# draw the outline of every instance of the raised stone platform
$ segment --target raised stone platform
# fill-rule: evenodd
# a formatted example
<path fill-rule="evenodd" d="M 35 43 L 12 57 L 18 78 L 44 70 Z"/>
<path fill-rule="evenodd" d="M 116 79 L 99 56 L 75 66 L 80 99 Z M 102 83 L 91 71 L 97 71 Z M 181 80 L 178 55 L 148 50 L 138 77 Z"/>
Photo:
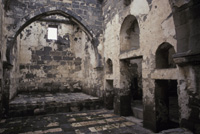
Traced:
<path fill-rule="evenodd" d="M 133 116 L 139 119 L 142 119 L 143 121 L 143 106 L 142 101 L 138 100 L 133 102 L 132 102 L 131 106 L 133 114 Z"/>
<path fill-rule="evenodd" d="M 10 102 L 9 109 L 9 115 L 10 117 L 17 116 L 36 115 L 41 114 L 45 114 L 61 112 L 74 112 L 86 110 L 93 110 L 97 109 L 102 108 L 103 105 L 101 100 L 97 97 L 93 97 L 89 95 L 87 95 L 83 93 L 58 93 L 54 94 L 48 93 L 41 93 L 39 94 L 33 93 L 29 94 L 19 94 L 15 99 Z"/>

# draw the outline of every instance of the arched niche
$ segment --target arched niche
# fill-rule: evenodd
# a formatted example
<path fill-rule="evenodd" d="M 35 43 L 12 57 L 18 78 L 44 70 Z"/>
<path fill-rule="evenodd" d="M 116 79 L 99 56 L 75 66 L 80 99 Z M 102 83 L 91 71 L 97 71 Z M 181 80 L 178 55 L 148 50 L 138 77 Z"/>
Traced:
<path fill-rule="evenodd" d="M 120 51 L 121 53 L 131 50 L 135 50 L 139 48 L 139 33 L 140 35 L 139 25 L 137 19 L 133 15 L 129 15 L 124 19 L 124 23 L 123 21 L 120 32 Z"/>
<path fill-rule="evenodd" d="M 112 74 L 113 72 L 113 63 L 111 59 L 109 57 L 106 62 L 106 68 L 107 66 L 106 73 L 108 74 Z"/>
<path fill-rule="evenodd" d="M 164 42 L 166 43 L 162 43 L 158 48 L 156 52 L 156 69 L 163 69 L 172 68 L 176 68 L 176 66 L 173 60 L 172 55 L 176 53 L 175 52 L 174 48 L 171 44 Z"/>

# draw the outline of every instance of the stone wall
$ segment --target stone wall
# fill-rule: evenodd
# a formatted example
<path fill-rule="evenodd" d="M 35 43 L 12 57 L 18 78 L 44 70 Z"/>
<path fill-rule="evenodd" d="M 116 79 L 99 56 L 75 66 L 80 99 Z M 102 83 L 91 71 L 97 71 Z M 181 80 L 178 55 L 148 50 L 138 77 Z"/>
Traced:
<path fill-rule="evenodd" d="M 119 89 L 120 91 L 115 91 L 123 97 L 123 93 L 126 97 L 127 92 L 129 92 L 131 83 L 127 81 L 127 77 L 128 73 L 123 73 L 123 70 L 125 70 L 123 63 L 128 60 L 134 61 L 134 59 L 142 58 L 142 81 L 143 93 L 144 115 L 144 126 L 158 132 L 157 123 L 159 119 L 156 114 L 155 95 L 155 80 L 159 79 L 168 80 L 178 80 L 178 74 L 176 68 L 172 68 L 156 69 L 156 52 L 160 45 L 166 42 L 172 45 L 176 51 L 176 48 L 175 28 L 173 20 L 172 12 L 169 1 L 149 0 L 134 0 L 129 2 L 120 0 L 106 0 L 103 4 L 103 13 L 105 22 L 104 27 L 104 49 L 105 63 L 109 59 L 111 59 L 113 63 L 113 74 L 106 74 L 104 80 L 105 81 L 109 80 L 113 80 L 113 89 Z M 135 22 L 134 17 L 138 23 L 139 27 L 139 47 L 135 48 L 134 47 L 120 53 L 120 46 L 126 44 L 121 44 L 121 35 L 122 30 L 126 34 L 126 38 L 130 38 L 128 29 L 134 29 Z M 126 31 L 121 28 L 129 27 Z M 105 88 L 106 90 L 106 84 L 104 84 Z M 133 25 L 130 25 L 131 22 Z"/>
<path fill-rule="evenodd" d="M 174 56 L 174 58 L 175 62 L 179 65 L 181 77 L 179 80 L 179 84 L 180 84 L 179 88 L 180 94 L 182 94 L 183 95 L 179 97 L 181 108 L 180 110 L 181 114 L 181 118 L 180 122 L 182 127 L 185 127 L 191 130 L 195 133 L 200 133 L 200 116 L 199 118 L 200 110 L 200 93 L 199 80 L 200 73 L 199 75 L 200 63 L 200 51 L 199 47 L 200 47 L 199 43 L 200 35 L 200 13 L 199 15 L 200 9 L 200 1 L 190 0 L 181 0 L 179 1 L 171 1 L 171 3 L 173 10 L 173 15 L 176 28 L 177 38 L 177 52 Z"/>
<path fill-rule="evenodd" d="M 9 63 L 11 63 L 13 66 L 9 73 L 10 73 L 9 93 L 10 99 L 14 97 L 17 92 L 18 86 L 19 81 L 27 84 L 29 83 L 32 88 L 28 89 L 25 87 L 21 87 L 18 89 L 32 90 L 34 84 L 26 81 L 35 78 L 38 66 L 34 66 L 37 61 L 38 60 L 32 61 L 34 64 L 21 64 L 20 69 L 19 69 L 19 65 L 20 61 L 18 56 L 15 56 L 19 53 L 17 38 L 21 32 L 25 29 L 27 30 L 27 26 L 38 20 L 42 17 L 56 14 L 69 18 L 69 20 L 78 25 L 81 30 L 85 32 L 91 45 L 89 45 L 92 51 L 94 59 L 90 59 L 91 57 L 84 56 L 86 62 L 79 58 L 77 58 L 81 56 L 74 57 L 75 55 L 69 58 L 65 56 L 61 56 L 56 54 L 53 55 L 54 49 L 46 47 L 39 49 L 31 51 L 28 51 L 30 57 L 31 53 L 42 53 L 48 51 L 52 54 L 51 57 L 51 61 L 60 61 L 54 65 L 57 66 L 61 64 L 65 64 L 63 60 L 64 58 L 72 64 L 77 64 L 69 67 L 74 72 L 72 73 L 77 73 L 80 69 L 80 65 L 90 66 L 85 64 L 92 62 L 96 64 L 91 66 L 85 73 L 87 77 L 92 76 L 89 78 L 80 84 L 82 85 L 78 84 L 78 88 L 82 87 L 86 91 L 91 94 L 96 95 L 100 95 L 101 93 L 100 89 L 102 89 L 102 80 L 98 79 L 102 76 L 102 71 L 94 70 L 94 68 L 98 68 L 102 65 L 101 58 L 103 53 L 102 38 L 102 26 L 103 20 L 101 7 L 101 3 L 97 0 L 87 1 L 89 0 L 84 1 L 80 0 L 80 1 L 67 0 L 63 1 L 57 1 L 53 0 L 45 1 L 35 0 L 37 1 L 17 0 L 10 0 L 6 2 L 6 13 L 4 29 L 7 34 L 6 36 L 7 38 L 2 42 L 5 44 L 3 48 L 3 59 Z M 48 87 L 52 86 L 52 82 L 45 80 L 46 85 L 44 90 L 49 89 Z M 61 87 L 60 83 L 55 83 L 54 88 L 61 90 L 65 87 Z M 45 61 L 49 61 L 48 56 L 46 57 L 42 54 L 38 56 Z M 29 70 L 29 73 L 25 75 L 19 76 L 19 70 L 22 72 Z M 51 74 L 45 75 L 50 79 L 56 75 L 53 73 Z M 72 80 L 72 86 L 76 86 L 78 80 Z M 40 84 L 33 88 L 41 87 L 44 84 Z M 55 71 L 56 66 L 53 70 L 44 70 L 47 71 Z M 45 68 L 44 64 L 39 68 Z M 25 80 L 21 80 L 20 78 L 25 78 Z M 63 39 L 60 39 L 62 44 Z M 61 73 L 60 71 L 60 76 L 57 77 L 61 77 Z M 25 57 L 28 55 L 22 55 Z M 33 54 L 32 56 L 37 56 Z M 79 41 L 79 39 L 76 40 Z M 73 58 L 73 60 L 70 59 Z"/>
<path fill-rule="evenodd" d="M 3 46 L 2 42 L 3 30 L 2 31 L 3 25 L 3 14 L 4 16 L 3 12 L 4 14 L 3 10 L 2 3 L 0 0 L 0 119 L 2 116 L 2 111 L 3 113 L 2 104 L 2 92 L 3 84 L 2 86 L 3 80 L 2 82 L 3 74 L 3 68 L 2 53 L 2 44 Z"/>
<path fill-rule="evenodd" d="M 72 92 L 90 90 L 92 86 L 97 86 L 96 91 L 103 87 L 99 85 L 101 84 L 101 80 L 97 75 L 96 71 L 94 70 L 96 62 L 94 49 L 87 34 L 77 25 L 69 22 L 67 24 L 68 18 L 56 15 L 53 15 L 32 23 L 21 32 L 17 39 L 19 57 L 20 72 L 18 92 L 57 92 Z M 48 39 L 48 26 L 53 26 L 57 28 L 57 40 L 52 40 Z M 86 78 L 91 80 L 90 84 L 91 85 L 86 86 L 87 81 Z M 60 20 L 57 22 L 52 20 Z M 97 77 L 95 80 L 92 80 L 95 77 Z"/>

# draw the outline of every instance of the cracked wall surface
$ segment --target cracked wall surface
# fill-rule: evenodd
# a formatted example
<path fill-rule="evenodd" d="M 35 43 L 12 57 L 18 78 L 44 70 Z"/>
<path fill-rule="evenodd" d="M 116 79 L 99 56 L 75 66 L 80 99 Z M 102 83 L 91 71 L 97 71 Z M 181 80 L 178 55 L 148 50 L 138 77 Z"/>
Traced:
<path fill-rule="evenodd" d="M 200 124 L 199 119 L 200 121 L 199 98 L 200 100 L 199 93 L 199 71 L 196 71 L 200 69 L 199 64 L 199 39 L 200 35 L 199 30 L 200 18 L 199 11 L 200 3 L 199 1 L 191 0 L 184 0 L 174 1 L 172 0 L 171 3 L 172 3 L 173 13 L 177 38 L 177 52 L 174 57 L 175 62 L 179 65 L 180 72 L 179 83 L 180 84 L 179 91 L 181 95 L 179 98 L 179 105 L 181 105 L 180 111 L 181 113 L 181 118 L 180 120 L 182 127 L 185 127 L 191 130 L 195 133 L 199 133 L 200 131 Z"/>
<path fill-rule="evenodd" d="M 10 99 L 14 97 L 18 90 L 21 91 L 21 87 L 17 87 L 19 82 L 24 84 L 23 90 L 32 90 L 41 87 L 46 83 L 46 86 L 44 90 L 51 90 L 52 82 L 47 80 L 58 76 L 57 84 L 53 85 L 58 90 L 65 90 L 62 88 L 77 86 L 86 90 L 85 91 L 94 95 L 101 95 L 100 89 L 103 89 L 101 85 L 102 81 L 99 77 L 103 74 L 101 71 L 94 70 L 94 68 L 102 66 L 101 58 L 102 56 L 102 47 L 100 39 L 102 32 L 102 20 L 103 22 L 101 4 L 98 0 L 92 1 L 75 1 L 69 0 L 60 2 L 52 0 L 48 1 L 35 1 L 19 0 L 15 1 L 11 0 L 7 2 L 7 6 L 4 29 L 7 33 L 3 43 L 8 45 L 3 47 L 4 52 L 3 55 L 3 59 L 12 65 L 9 88 Z M 66 40 L 68 38 L 72 38 L 63 31 L 54 45 L 48 47 L 45 39 L 41 39 L 45 35 L 32 36 L 31 32 L 39 32 L 33 30 L 39 30 L 34 28 L 26 27 L 33 25 L 33 22 L 42 18 L 42 17 L 56 14 L 68 18 L 70 22 L 72 22 L 83 31 L 81 35 L 78 31 L 75 35 L 75 29 L 73 34 L 78 38 Z M 34 87 L 37 80 L 33 83 L 33 78 L 44 77 L 44 76 L 48 78 Z M 20 37 L 29 43 L 28 44 L 39 46 L 43 43 L 43 47 L 34 48 L 34 46 L 23 45 L 23 41 L 19 43 Z M 78 45 L 77 47 L 66 49 L 70 41 L 74 42 L 72 46 Z M 62 56 L 58 51 L 62 51 L 63 44 L 67 44 Z M 65 81 L 64 80 L 63 76 L 73 83 L 72 85 Z M 43 66 L 38 66 L 37 62 L 42 62 L 38 60 L 43 60 Z M 46 62 L 50 62 L 53 67 L 45 66 Z M 85 76 L 90 77 L 90 78 L 84 81 L 80 80 Z M 61 25 L 64 26 L 59 29 L 66 29 L 70 26 Z M 60 83 L 64 83 L 66 87 L 61 87 Z M 60 21 L 59 18 L 54 18 L 54 21 Z M 28 89 L 25 85 L 29 84 L 30 89 Z M 26 35 L 20 36 L 22 31 Z M 82 68 L 89 68 L 83 71 Z M 20 49 L 20 43 L 22 43 L 22 47 Z M 85 53 L 80 52 L 80 50 L 85 51 Z M 45 55 L 45 53 L 50 53 L 50 55 Z M 44 25 L 42 30 L 46 29 Z M 71 74 L 75 75 L 73 79 Z M 16 56 L 19 52 L 20 56 Z M 20 71 L 22 75 L 18 75 Z M 52 45 L 54 43 L 48 42 Z M 42 26 L 36 25 L 41 28 Z M 46 72 L 43 71 L 44 67 Z M 22 74 L 26 72 L 28 74 Z M 75 56 L 75 51 L 77 51 Z M 47 73 L 49 71 L 52 73 Z M 70 27 L 71 29 L 75 28 Z"/>
<path fill-rule="evenodd" d="M 3 32 L 3 16 L 4 16 L 3 12 L 4 14 L 3 10 L 2 3 L 0 0 L 0 51 L 1 49 L 0 54 L 0 112 L 1 110 L 0 114 L 0 118 L 1 118 L 3 110 L 2 107 L 2 95 L 3 81 L 3 67 L 2 54 L 2 50 L 3 42 L 2 44 L 3 40 L 2 42 Z"/>
<path fill-rule="evenodd" d="M 158 48 L 162 43 L 167 42 L 173 46 L 176 51 L 176 49 L 175 28 L 173 20 L 172 12 L 171 7 L 169 1 L 164 1 L 154 0 L 150 1 L 142 0 L 133 0 L 130 5 L 124 5 L 123 1 L 119 1 L 115 2 L 111 0 L 112 1 L 105 1 L 103 8 L 103 14 L 105 19 L 104 32 L 104 53 L 105 59 L 110 58 L 113 62 L 113 75 L 105 75 L 105 80 L 109 79 L 113 79 L 114 88 L 119 88 L 122 90 L 129 90 L 129 83 L 123 75 L 122 73 L 123 67 L 120 62 L 129 59 L 133 60 L 142 57 L 142 82 L 143 92 L 144 114 L 144 126 L 152 129 L 156 130 L 155 124 L 156 120 L 155 108 L 155 79 L 177 79 L 178 77 L 177 69 L 161 69 L 157 70 L 155 64 L 155 55 Z M 129 15 L 133 15 L 137 19 L 139 26 L 140 33 L 139 36 L 139 49 L 133 50 L 127 50 L 126 52 L 120 53 L 120 46 L 124 44 L 120 44 L 120 34 L 121 28 L 123 24 L 124 19 Z"/>
<path fill-rule="evenodd" d="M 1 43 L 0 76 L 1 82 L 4 88 L 0 89 L 0 101 L 5 100 L 5 107 L 9 102 L 17 93 L 24 92 L 71 92 L 82 91 L 92 95 L 104 97 L 106 107 L 110 109 L 114 108 L 115 113 L 120 114 L 130 114 L 130 91 L 134 78 L 138 79 L 138 94 L 142 94 L 142 100 L 143 104 L 144 126 L 158 132 L 163 125 L 161 120 L 167 120 L 165 116 L 168 111 L 162 109 L 163 97 L 162 91 L 168 90 L 163 87 L 163 83 L 169 83 L 166 81 L 173 81 L 177 86 L 179 109 L 180 116 L 179 121 L 181 127 L 185 127 L 197 133 L 200 131 L 199 84 L 199 62 L 200 64 L 199 52 L 200 18 L 199 14 L 200 4 L 198 0 L 108 0 L 101 1 L 99 0 L 64 0 L 60 1 L 54 0 L 43 1 L 35 0 L 3 0 L 5 5 L 1 3 L 0 12 L 0 32 Z M 58 27 L 58 40 L 47 40 L 48 26 Z M 3 70 L 3 64 L 6 68 Z M 123 106 L 126 107 L 124 111 Z"/>
<path fill-rule="evenodd" d="M 102 88 L 101 81 L 98 77 L 94 70 L 96 61 L 94 52 L 93 47 L 88 37 L 84 31 L 77 25 L 73 24 L 58 23 L 52 22 L 46 22 L 41 20 L 34 22 L 30 25 L 24 29 L 18 37 L 18 51 L 20 70 L 19 75 L 19 83 L 18 92 L 30 91 L 38 91 L 45 92 L 49 91 L 54 92 L 74 92 L 87 90 L 92 89 L 92 86 L 97 86 L 98 88 L 95 92 Z M 53 40 L 47 39 L 48 25 L 55 25 L 58 29 L 58 40 Z M 65 19 L 61 17 L 57 16 L 51 16 L 56 18 Z M 85 78 L 89 78 L 90 82 L 86 82 Z"/>

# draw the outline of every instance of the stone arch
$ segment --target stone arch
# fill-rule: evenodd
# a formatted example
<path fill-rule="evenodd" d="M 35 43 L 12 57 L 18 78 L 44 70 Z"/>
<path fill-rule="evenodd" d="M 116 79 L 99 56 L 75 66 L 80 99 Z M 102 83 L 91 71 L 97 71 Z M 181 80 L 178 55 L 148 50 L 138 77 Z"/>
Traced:
<path fill-rule="evenodd" d="M 13 48 L 16 43 L 16 39 L 23 29 L 27 27 L 28 25 L 37 20 L 38 20 L 43 17 L 53 15 L 62 15 L 62 16 L 70 18 L 70 20 L 79 25 L 80 28 L 84 31 L 85 31 L 89 38 L 91 42 L 94 47 L 94 53 L 95 53 L 98 66 L 100 66 L 99 63 L 100 62 L 97 46 L 99 45 L 95 42 L 98 42 L 95 36 L 93 31 L 89 26 L 86 21 L 85 21 L 79 16 L 75 13 L 68 9 L 64 7 L 55 7 L 53 11 L 52 8 L 53 7 L 43 7 L 43 8 L 35 10 L 35 11 L 25 16 L 17 22 L 17 24 L 13 27 L 14 29 L 13 31 L 14 33 L 12 37 L 8 38 L 7 42 L 6 57 L 8 63 L 11 63 L 12 55 L 11 57 L 11 52 Z"/>
<path fill-rule="evenodd" d="M 92 39 L 93 35 L 93 31 L 92 30 L 89 26 L 86 21 L 85 21 L 79 16 L 77 14 L 66 8 L 61 8 L 57 7 L 55 10 L 51 10 L 51 8 L 49 7 L 47 7 L 45 8 L 40 9 L 40 11 L 39 13 L 36 9 L 36 11 L 31 13 L 26 16 L 25 16 L 16 24 L 16 28 L 14 28 L 18 30 L 16 30 L 16 34 L 14 36 L 15 39 L 21 31 L 27 26 L 34 21 L 35 21 L 41 18 L 41 17 L 53 15 L 58 14 L 58 15 L 62 15 L 62 16 L 70 18 L 71 20 L 77 24 L 88 34 L 91 39 Z M 63 10 L 60 10 L 61 9 Z"/>
<path fill-rule="evenodd" d="M 135 16 L 131 15 L 128 15 L 124 20 L 121 27 L 120 34 L 120 52 L 123 52 L 131 50 L 135 50 L 139 48 L 140 47 L 139 44 L 139 37 L 140 31 L 138 22 Z"/>
<path fill-rule="evenodd" d="M 156 69 L 161 69 L 172 68 L 176 68 L 176 66 L 173 60 L 172 55 L 175 54 L 175 50 L 173 46 L 170 44 L 166 42 L 165 42 L 161 44 L 156 51 Z"/>

